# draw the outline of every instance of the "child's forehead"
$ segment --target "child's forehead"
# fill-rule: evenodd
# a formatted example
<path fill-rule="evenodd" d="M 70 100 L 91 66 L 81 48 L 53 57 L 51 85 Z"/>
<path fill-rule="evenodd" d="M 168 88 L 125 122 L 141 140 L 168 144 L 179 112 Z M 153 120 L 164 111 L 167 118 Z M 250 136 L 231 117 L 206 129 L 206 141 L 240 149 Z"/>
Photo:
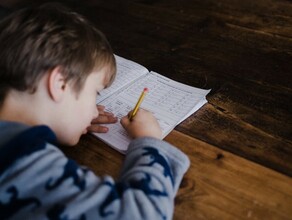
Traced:
<path fill-rule="evenodd" d="M 112 83 L 114 76 L 115 78 L 115 73 L 109 65 L 106 65 L 101 68 L 97 68 L 91 72 L 92 77 L 93 77 L 97 84 L 102 85 L 106 88 L 107 87 L 109 87 Z"/>

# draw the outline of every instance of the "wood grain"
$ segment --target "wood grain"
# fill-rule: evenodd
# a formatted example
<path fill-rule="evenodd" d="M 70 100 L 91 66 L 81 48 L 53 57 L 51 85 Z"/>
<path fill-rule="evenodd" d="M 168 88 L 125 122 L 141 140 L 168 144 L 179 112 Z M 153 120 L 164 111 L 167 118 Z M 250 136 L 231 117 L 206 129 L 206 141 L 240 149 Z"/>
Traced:
<path fill-rule="evenodd" d="M 182 183 L 180 190 L 176 199 L 177 208 L 175 214 L 175 219 L 274 219 L 291 219 L 292 213 L 291 207 L 292 201 L 292 180 L 291 178 L 237 156 L 176 131 L 173 131 L 165 140 L 176 145 L 189 155 L 191 162 L 191 166 Z"/>
<path fill-rule="evenodd" d="M 292 213 L 291 205 L 292 203 L 292 180 L 291 178 L 272 170 L 205 143 L 177 131 L 172 131 L 166 138 L 167 141 L 175 145 L 187 154 L 191 161 L 191 166 L 183 179 L 177 196 L 175 202 L 175 207 L 174 219 L 182 219 L 186 220 L 201 219 L 291 219 Z M 113 150 L 91 135 L 87 135 L 82 138 L 78 147 L 71 148 L 65 147 L 62 148 L 66 155 L 74 159 L 81 164 L 88 166 L 98 175 L 102 176 L 106 174 L 110 174 L 117 178 L 123 161 L 123 155 Z"/>
<path fill-rule="evenodd" d="M 116 53 L 138 62 L 153 70 L 176 80 L 195 86 L 203 88 L 211 88 L 213 92 L 207 97 L 209 104 L 180 125 L 175 129 L 211 144 L 288 175 L 292 175 L 292 125 L 291 87 L 292 83 L 291 73 L 292 65 L 292 7 L 290 2 L 286 1 L 220 1 L 167 1 L 130 1 L 114 4 L 113 0 L 106 3 L 91 0 L 91 10 L 84 9 L 88 17 L 100 28 L 104 31 L 109 38 Z"/>

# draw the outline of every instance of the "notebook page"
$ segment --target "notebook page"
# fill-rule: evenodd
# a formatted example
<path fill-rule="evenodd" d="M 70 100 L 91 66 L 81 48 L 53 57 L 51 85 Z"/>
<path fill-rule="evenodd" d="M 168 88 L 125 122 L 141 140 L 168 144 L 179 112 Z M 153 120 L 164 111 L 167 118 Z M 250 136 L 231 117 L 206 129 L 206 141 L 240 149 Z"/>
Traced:
<path fill-rule="evenodd" d="M 137 63 L 119 56 L 115 55 L 116 62 L 117 66 L 117 70 L 116 77 L 114 81 L 110 87 L 105 89 L 101 91 L 99 96 L 97 97 L 96 102 L 97 104 L 108 97 L 109 96 L 118 91 L 126 85 L 131 83 L 138 79 L 140 77 L 148 73 L 148 69 L 143 66 Z"/>
<path fill-rule="evenodd" d="M 206 98 L 202 98 L 204 99 L 201 99 L 187 115 L 183 118 L 182 118 L 178 124 L 185 120 L 187 118 L 202 107 L 206 102 L 207 104 L 207 102 Z"/>
<path fill-rule="evenodd" d="M 141 107 L 152 112 L 157 119 L 163 132 L 163 136 L 166 136 L 176 125 L 203 105 L 206 101 L 205 97 L 210 90 L 205 90 L 192 87 L 172 80 L 154 72 L 150 72 L 144 77 L 137 81 L 129 87 L 123 90 L 115 96 L 106 99 L 99 104 L 106 106 L 106 111 L 114 113 L 119 119 L 132 110 L 145 86 L 150 90 L 142 102 Z M 122 152 L 126 152 L 128 144 L 131 140 L 122 126 L 119 123 L 107 125 L 109 128 L 109 132 L 104 134 L 100 133 L 95 133 L 95 135 L 113 147 Z"/>

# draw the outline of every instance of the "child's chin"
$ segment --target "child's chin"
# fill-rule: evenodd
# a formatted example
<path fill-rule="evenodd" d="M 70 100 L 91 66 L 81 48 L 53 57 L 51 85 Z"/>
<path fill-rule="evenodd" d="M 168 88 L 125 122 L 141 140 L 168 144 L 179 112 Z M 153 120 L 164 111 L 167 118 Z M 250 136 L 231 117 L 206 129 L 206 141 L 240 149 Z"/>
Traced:
<path fill-rule="evenodd" d="M 73 146 L 77 144 L 79 141 L 82 135 L 84 134 L 83 131 L 79 131 L 77 132 L 73 132 L 69 135 L 68 133 L 65 137 L 62 138 L 64 139 L 60 139 L 60 142 L 65 145 L 69 146 Z M 87 129 L 86 132 L 84 133 L 87 133 Z"/>
<path fill-rule="evenodd" d="M 66 140 L 64 144 L 68 146 L 73 146 L 77 144 L 78 143 L 81 136 L 81 135 L 78 137 L 71 138 L 68 140 Z"/>

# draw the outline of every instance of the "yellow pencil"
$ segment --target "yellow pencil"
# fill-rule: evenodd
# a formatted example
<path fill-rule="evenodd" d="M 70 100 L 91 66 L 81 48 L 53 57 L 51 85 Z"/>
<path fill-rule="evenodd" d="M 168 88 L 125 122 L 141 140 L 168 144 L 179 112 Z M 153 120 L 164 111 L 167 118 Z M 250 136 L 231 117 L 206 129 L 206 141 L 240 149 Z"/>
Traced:
<path fill-rule="evenodd" d="M 144 89 L 141 94 L 134 108 L 130 117 L 129 116 L 130 121 L 133 119 L 137 112 L 147 92 L 149 91 L 148 88 L 144 88 Z"/>

